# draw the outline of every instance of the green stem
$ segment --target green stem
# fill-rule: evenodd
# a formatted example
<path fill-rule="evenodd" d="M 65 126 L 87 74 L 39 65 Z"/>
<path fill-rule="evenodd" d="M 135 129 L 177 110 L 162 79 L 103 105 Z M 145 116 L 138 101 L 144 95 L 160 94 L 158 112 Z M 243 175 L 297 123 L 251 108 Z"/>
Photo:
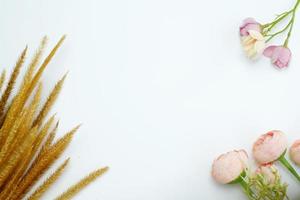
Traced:
<path fill-rule="evenodd" d="M 262 25 L 263 33 L 264 36 L 269 36 L 269 38 L 265 41 L 268 42 L 276 36 L 281 33 L 285 31 L 289 28 L 289 30 L 283 46 L 286 47 L 288 46 L 289 39 L 291 35 L 293 28 L 295 19 L 295 15 L 298 7 L 300 3 L 300 0 L 297 0 L 297 1 L 293 8 L 290 10 L 279 15 L 273 22 Z M 280 22 L 288 16 L 290 16 L 288 15 L 292 14 L 291 18 L 287 26 L 285 27 L 281 30 L 273 34 L 268 35 L 269 32 Z"/>
<path fill-rule="evenodd" d="M 297 1 L 293 9 L 295 12 L 300 3 L 300 0 L 297 0 Z"/>
<path fill-rule="evenodd" d="M 300 0 L 297 0 L 297 1 L 292 11 L 292 17 L 290 23 L 291 23 L 289 31 L 286 38 L 283 46 L 286 47 L 288 47 L 288 43 L 290 38 L 294 23 L 295 17 L 296 12 L 298 7 L 300 3 Z"/>
<path fill-rule="evenodd" d="M 283 28 L 283 29 L 273 34 L 267 36 L 271 36 L 265 41 L 268 42 L 272 39 L 272 38 L 281 33 L 288 29 L 292 24 L 291 21 L 290 21 L 287 26 Z"/>
<path fill-rule="evenodd" d="M 286 17 L 293 11 L 293 9 L 285 13 L 280 15 L 280 17 L 279 17 L 273 21 L 273 22 L 262 25 L 263 30 L 265 28 L 269 28 L 264 32 L 267 33 L 270 31 L 271 31 L 272 28 Z"/>
<path fill-rule="evenodd" d="M 296 179 L 300 182 L 300 177 L 296 170 L 295 170 L 289 162 L 285 157 L 284 154 L 279 158 L 280 163 L 289 170 L 292 174 L 293 175 L 294 175 Z"/>
<path fill-rule="evenodd" d="M 249 186 L 249 184 L 245 181 L 243 177 L 240 177 L 240 179 L 239 183 L 243 189 L 245 193 L 246 193 L 250 200 L 256 200 L 255 195 L 255 194 Z"/>
<path fill-rule="evenodd" d="M 288 33 L 283 46 L 286 47 L 288 47 L 289 38 L 290 38 L 294 23 L 294 19 L 293 19 Z"/>

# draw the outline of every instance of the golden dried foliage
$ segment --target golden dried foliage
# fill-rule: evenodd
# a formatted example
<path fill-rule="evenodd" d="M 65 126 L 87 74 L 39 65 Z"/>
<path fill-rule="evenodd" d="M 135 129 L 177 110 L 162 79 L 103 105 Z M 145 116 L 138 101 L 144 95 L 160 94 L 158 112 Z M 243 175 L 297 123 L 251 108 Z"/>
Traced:
<path fill-rule="evenodd" d="M 41 110 L 35 120 L 34 119 L 33 125 L 39 125 L 47 115 L 51 108 L 55 102 L 61 90 L 65 79 L 67 74 L 65 75 L 64 75 L 62 79 L 57 82 L 57 83 L 48 97 L 47 100 L 43 106 Z"/>
<path fill-rule="evenodd" d="M 91 173 L 87 176 L 74 185 L 70 187 L 67 191 L 60 195 L 59 197 L 55 198 L 55 200 L 66 200 L 70 199 L 75 195 L 87 185 L 91 182 L 95 180 L 98 177 L 104 174 L 108 169 L 109 168 L 105 167 L 101 169 L 99 169 Z"/>
<path fill-rule="evenodd" d="M 37 200 L 42 198 L 42 196 L 61 175 L 69 162 L 69 158 L 65 160 L 35 191 L 31 192 L 33 187 L 44 175 L 61 155 L 70 143 L 74 134 L 78 130 L 79 126 L 77 126 L 53 143 L 59 123 L 57 123 L 54 116 L 46 119 L 57 98 L 62 88 L 66 75 L 64 75 L 57 83 L 44 103 L 40 106 L 42 90 L 41 76 L 55 54 L 65 39 L 64 35 L 44 60 L 38 68 L 38 66 L 47 42 L 47 37 L 43 38 L 37 51 L 29 64 L 18 91 L 15 86 L 24 63 L 27 51 L 27 46 L 22 52 L 12 72 L 6 82 L 6 72 L 4 69 L 0 76 L 0 90 L 1 94 L 0 101 L 0 200 L 19 200 L 27 198 L 29 200 Z M 106 172 L 109 168 L 105 167 L 97 170 L 93 172 L 68 189 L 56 199 L 61 200 L 70 199 L 87 185 Z"/>
<path fill-rule="evenodd" d="M 0 92 L 2 89 L 2 87 L 5 81 L 6 73 L 6 72 L 7 71 L 3 70 L 0 77 Z"/>
<path fill-rule="evenodd" d="M 63 164 L 59 166 L 53 174 L 44 181 L 44 183 L 38 187 L 35 191 L 28 199 L 29 200 L 36 200 L 40 199 L 40 198 L 46 191 L 60 176 L 63 172 L 63 171 L 67 165 L 69 161 L 69 157 L 67 160 L 65 160 Z"/>

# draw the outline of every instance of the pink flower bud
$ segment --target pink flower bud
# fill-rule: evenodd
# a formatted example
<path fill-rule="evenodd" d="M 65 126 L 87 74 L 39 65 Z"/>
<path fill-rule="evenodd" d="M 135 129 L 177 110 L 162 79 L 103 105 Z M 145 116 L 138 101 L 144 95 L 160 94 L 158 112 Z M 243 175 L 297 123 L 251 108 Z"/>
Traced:
<path fill-rule="evenodd" d="M 259 32 L 261 32 L 261 25 L 252 18 L 246 18 L 243 22 L 241 26 L 240 27 L 240 35 L 243 36 L 248 36 L 249 34 L 249 30 L 253 30 Z"/>
<path fill-rule="evenodd" d="M 240 151 L 231 151 L 227 153 L 221 155 L 215 160 L 214 161 L 212 167 L 212 175 L 215 180 L 220 183 L 225 184 L 229 183 L 237 179 L 244 171 L 247 168 L 248 158 L 246 151 L 242 150 L 238 150 Z"/>
<path fill-rule="evenodd" d="M 300 140 L 296 140 L 291 147 L 289 151 L 291 160 L 296 164 L 300 166 Z"/>
<path fill-rule="evenodd" d="M 254 144 L 253 147 L 253 155 L 255 160 L 260 164 L 266 164 L 271 163 L 279 159 L 282 154 L 286 151 L 287 147 L 287 139 L 283 132 L 276 130 L 274 130 L 262 135 Z"/>
<path fill-rule="evenodd" d="M 257 168 L 256 173 L 262 175 L 268 184 L 274 184 L 279 177 L 280 179 L 280 177 L 279 173 L 276 167 L 272 164 L 269 164 L 265 165 L 261 165 L 261 166 Z"/>
<path fill-rule="evenodd" d="M 291 57 L 291 52 L 289 48 L 281 46 L 270 46 L 266 48 L 263 53 L 265 56 L 271 58 L 271 62 L 276 66 L 279 68 L 283 68 L 287 67 L 290 61 Z"/>

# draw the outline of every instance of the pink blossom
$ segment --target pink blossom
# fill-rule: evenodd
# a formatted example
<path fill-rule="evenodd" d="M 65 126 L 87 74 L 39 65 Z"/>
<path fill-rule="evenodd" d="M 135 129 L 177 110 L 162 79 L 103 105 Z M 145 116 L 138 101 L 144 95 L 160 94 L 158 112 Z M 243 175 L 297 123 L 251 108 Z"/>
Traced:
<path fill-rule="evenodd" d="M 265 56 L 271 58 L 271 62 L 276 66 L 279 68 L 283 68 L 287 67 L 290 61 L 291 57 L 291 52 L 289 48 L 281 46 L 274 46 L 274 45 L 266 48 L 263 53 Z"/>
<path fill-rule="evenodd" d="M 241 36 L 245 36 L 249 35 L 249 30 L 253 30 L 259 32 L 261 32 L 261 25 L 252 18 L 246 18 L 243 22 L 241 26 L 240 27 L 240 34 Z"/>
<path fill-rule="evenodd" d="M 272 164 L 265 164 L 267 165 L 262 165 L 257 168 L 256 173 L 262 175 L 267 183 L 272 184 L 274 184 L 275 183 L 277 178 L 280 178 L 280 176 L 276 167 Z"/>
<path fill-rule="evenodd" d="M 237 179 L 244 171 L 248 166 L 247 164 L 248 162 L 248 156 L 245 150 L 237 150 L 239 151 L 234 150 L 236 151 L 231 151 L 227 153 L 221 155 L 215 160 L 214 161 L 212 167 L 212 175 L 215 180 L 220 183 L 225 184 L 229 183 Z"/>
<path fill-rule="evenodd" d="M 289 151 L 290 157 L 292 161 L 296 164 L 300 166 L 300 140 L 296 140 L 291 147 Z"/>
<path fill-rule="evenodd" d="M 274 130 L 262 135 L 254 144 L 253 147 L 253 155 L 255 159 L 258 163 L 263 165 L 264 164 L 271 163 L 279 159 L 282 154 L 286 151 L 287 147 L 287 139 L 284 133 L 280 131 L 276 130 Z"/>

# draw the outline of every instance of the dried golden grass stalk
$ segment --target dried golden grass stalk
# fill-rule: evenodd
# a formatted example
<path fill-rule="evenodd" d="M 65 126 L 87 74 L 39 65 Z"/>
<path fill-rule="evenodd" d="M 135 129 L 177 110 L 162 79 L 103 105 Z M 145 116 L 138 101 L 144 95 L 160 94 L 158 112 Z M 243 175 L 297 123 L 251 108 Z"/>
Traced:
<path fill-rule="evenodd" d="M 18 135 L 11 135 L 13 134 L 8 135 L 7 141 L 5 143 L 3 147 L 1 150 L 0 155 L 6 151 L 2 150 L 4 149 L 5 145 L 10 145 L 10 147 L 7 152 L 8 155 L 15 149 L 18 144 L 19 146 L 20 141 L 25 137 L 27 132 L 30 131 L 29 128 L 29 124 L 32 120 L 34 114 L 36 110 L 40 100 L 41 93 L 41 89 L 42 87 L 40 83 L 39 85 L 31 103 L 28 107 L 22 111 L 23 115 L 21 113 L 22 118 L 20 118 L 20 124 L 18 124 L 18 116 L 12 128 L 13 131 L 15 125 L 19 125 L 15 128 L 17 128 Z M 12 138 L 12 140 L 9 140 L 9 138 Z M 1 159 L 1 155 L 0 157 Z"/>
<path fill-rule="evenodd" d="M 51 108 L 55 102 L 61 90 L 65 79 L 67 74 L 65 74 L 61 80 L 59 80 L 51 92 L 41 110 L 36 118 L 33 123 L 33 125 L 40 125 L 43 120 L 47 115 Z"/>
<path fill-rule="evenodd" d="M 65 38 L 65 36 L 63 36 L 55 46 L 46 58 L 30 82 L 30 83 L 23 85 L 20 89 L 20 90 L 14 99 L 11 106 L 6 115 L 6 117 L 9 120 L 5 120 L 3 126 L 5 129 L 9 129 L 11 126 L 11 121 L 10 119 L 14 118 L 20 111 L 24 106 L 27 100 L 38 83 L 45 69 L 51 60 L 58 49 L 61 45 Z"/>
<path fill-rule="evenodd" d="M 50 129 L 53 124 L 55 119 L 55 115 L 53 115 L 45 124 L 42 128 L 41 130 L 37 136 L 35 141 L 33 145 L 34 151 L 35 152 L 39 151 L 38 150 L 41 146 Z"/>
<path fill-rule="evenodd" d="M 69 158 L 65 160 L 62 165 L 61 164 L 52 175 L 45 180 L 43 184 L 38 187 L 35 191 L 28 199 L 29 200 L 36 200 L 40 199 L 40 198 L 54 182 L 60 177 L 63 172 L 63 171 L 67 165 L 70 159 Z"/>
<path fill-rule="evenodd" d="M 37 157 L 36 160 L 36 161 L 40 159 L 41 155 L 47 151 L 51 145 L 55 137 L 59 123 L 58 121 L 52 131 L 48 134 L 45 142 L 43 143 L 45 144 L 42 144 L 40 152 L 39 152 Z"/>
<path fill-rule="evenodd" d="M 0 77 L 0 91 L 2 91 L 2 88 L 5 81 L 6 75 L 6 70 L 3 70 Z"/>
<path fill-rule="evenodd" d="M 31 147 L 34 137 L 31 133 L 30 135 L 27 136 L 25 140 L 22 144 L 16 151 L 12 153 L 7 161 L 1 165 L 0 178 L 0 187 L 2 187 L 4 183 L 14 170 L 20 160 L 21 159 L 22 159 L 23 154 L 27 152 Z"/>
<path fill-rule="evenodd" d="M 79 181 L 79 182 L 72 186 L 66 191 L 54 200 L 69 200 L 90 183 L 100 176 L 107 172 L 108 168 L 109 167 L 105 167 L 100 169 L 99 169 L 91 173 L 87 176 Z"/>
<path fill-rule="evenodd" d="M 24 77 L 22 85 L 24 86 L 28 84 L 31 80 L 35 70 L 38 64 L 41 59 L 41 55 L 42 56 L 46 45 L 48 40 L 46 36 L 44 36 L 42 40 L 38 49 L 33 57 L 26 73 Z"/>
<path fill-rule="evenodd" d="M 45 171 L 49 169 L 54 162 L 63 152 L 70 143 L 73 136 L 78 127 L 76 127 L 71 131 L 64 136 L 59 140 L 44 153 L 41 157 L 29 171 L 23 179 L 15 193 L 15 198 L 18 199 L 22 199 L 25 195 L 37 181 L 45 172 Z"/>
<path fill-rule="evenodd" d="M 66 37 L 65 34 L 58 42 L 49 54 L 45 59 L 41 66 L 40 67 L 37 72 L 34 76 L 31 82 L 31 84 L 27 92 L 30 94 L 31 92 L 34 88 L 37 83 L 42 75 L 45 69 L 55 54 L 56 52 L 62 44 Z"/>
<path fill-rule="evenodd" d="M 3 95 L 2 96 L 0 102 L 0 114 L 1 118 L 3 118 L 3 114 L 4 112 L 5 106 L 9 97 L 10 96 L 14 86 L 17 78 L 20 72 L 21 67 L 22 67 L 24 62 L 26 53 L 28 48 L 27 49 L 27 45 L 26 48 L 22 51 L 21 55 L 18 60 L 13 71 L 11 75 L 8 83 Z"/>
<path fill-rule="evenodd" d="M 74 133 L 78 130 L 79 125 L 53 143 L 58 126 L 58 121 L 52 129 L 55 120 L 53 115 L 47 121 L 46 117 L 54 104 L 63 85 L 66 75 L 62 79 L 58 81 L 39 111 L 42 91 L 42 86 L 40 79 L 45 69 L 64 40 L 66 36 L 63 36 L 42 63 L 39 68 L 37 67 L 40 60 L 47 41 L 47 37 L 44 37 L 38 49 L 30 63 L 21 83 L 20 87 L 14 96 L 15 84 L 17 80 L 24 62 L 27 48 L 24 49 L 15 66 L 5 86 L 6 78 L 5 71 L 3 71 L 0 77 L 0 91 L 4 88 L 0 98 L 0 200 L 21 200 L 27 195 L 35 184 L 62 154 L 72 140 Z M 108 168 L 103 168 L 92 173 L 70 188 L 60 197 L 64 199 L 68 199 L 73 196 L 89 183 L 105 172 Z M 68 158 L 49 178 L 45 180 L 43 184 L 28 198 L 38 200 L 46 191 L 60 176 L 68 163 Z"/>
<path fill-rule="evenodd" d="M 0 125 L 2 125 L 4 120 L 10 120 L 12 119 L 5 115 L 5 110 L 7 103 L 8 100 L 11 94 L 15 84 L 18 76 L 20 72 L 20 70 L 23 65 L 25 57 L 27 50 L 27 46 L 23 51 L 17 62 L 13 71 L 11 75 L 8 83 L 4 92 L 1 97 L 0 104 Z M 4 144 L 3 143 L 4 138 L 5 139 L 7 131 L 5 128 L 1 127 L 0 132 L 0 145 Z M 8 118 L 10 119 L 7 119 Z"/>
<path fill-rule="evenodd" d="M 9 132 L 9 134 L 4 144 L 1 148 L 0 155 L 0 166 L 6 157 L 8 152 L 9 154 L 11 151 L 10 147 L 11 147 L 14 141 L 14 137 L 15 138 L 19 127 L 23 121 L 26 115 L 27 111 L 28 110 L 24 110 L 16 120 L 13 126 Z"/>
<path fill-rule="evenodd" d="M 27 168 L 28 163 L 30 162 L 31 158 L 30 156 L 32 152 L 32 148 L 30 148 L 23 157 L 23 159 L 19 162 L 19 166 L 18 167 L 10 179 L 6 184 L 4 189 L 1 191 L 0 195 L 0 199 L 9 199 L 9 197 L 13 194 L 13 190 L 14 191 L 24 172 Z"/>

